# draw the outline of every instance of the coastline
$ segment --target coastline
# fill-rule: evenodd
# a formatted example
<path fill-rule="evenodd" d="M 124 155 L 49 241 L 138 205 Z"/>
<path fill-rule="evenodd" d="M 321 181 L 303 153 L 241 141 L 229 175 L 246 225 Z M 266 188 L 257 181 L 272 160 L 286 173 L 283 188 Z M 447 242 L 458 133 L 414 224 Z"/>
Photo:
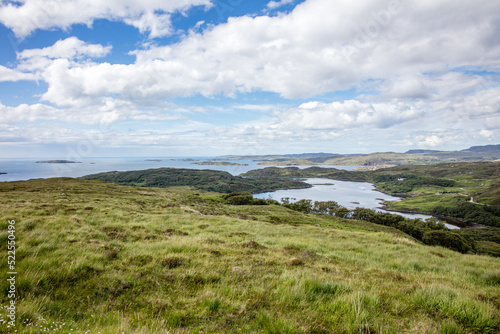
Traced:
<path fill-rule="evenodd" d="M 478 228 L 484 227 L 483 225 L 471 223 L 463 219 L 454 217 L 440 215 L 426 212 L 413 211 L 407 210 L 402 210 L 390 209 L 385 205 L 382 206 L 378 208 L 389 212 L 395 212 L 411 214 L 418 214 L 427 215 L 439 218 L 445 221 L 445 222 L 458 227 L 461 229 L 465 229 Z"/>

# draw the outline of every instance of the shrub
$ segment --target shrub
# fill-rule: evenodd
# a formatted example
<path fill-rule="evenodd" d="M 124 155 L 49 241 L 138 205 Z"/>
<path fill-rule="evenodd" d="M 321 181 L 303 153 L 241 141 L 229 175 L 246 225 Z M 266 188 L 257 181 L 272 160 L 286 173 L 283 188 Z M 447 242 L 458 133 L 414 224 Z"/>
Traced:
<path fill-rule="evenodd" d="M 442 246 L 462 253 L 466 253 L 473 250 L 473 248 L 467 241 L 467 240 L 460 235 L 456 233 L 446 231 L 438 230 L 431 231 L 425 232 L 422 238 L 422 242 L 428 245 L 438 246 Z"/>

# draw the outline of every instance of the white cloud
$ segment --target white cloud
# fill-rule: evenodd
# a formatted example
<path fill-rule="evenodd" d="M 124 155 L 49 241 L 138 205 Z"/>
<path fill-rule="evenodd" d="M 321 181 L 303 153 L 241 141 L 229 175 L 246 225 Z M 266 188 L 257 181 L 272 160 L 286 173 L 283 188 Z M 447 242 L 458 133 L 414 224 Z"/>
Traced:
<path fill-rule="evenodd" d="M 30 105 L 26 104 L 22 104 L 16 107 L 6 106 L 0 103 L 0 112 L 3 124 L 13 124 L 26 122 L 31 123 L 53 121 L 69 123 L 93 125 L 108 125 L 114 123 L 126 121 L 143 121 L 152 122 L 178 120 L 185 118 L 179 108 L 174 105 L 164 105 L 164 109 L 159 107 L 152 109 L 142 109 L 128 101 L 118 100 L 110 98 L 102 98 L 99 104 L 92 106 L 59 109 L 48 105 L 38 103 Z"/>
<path fill-rule="evenodd" d="M 64 58 L 65 59 L 82 59 L 86 57 L 95 58 L 103 57 L 109 54 L 112 47 L 108 46 L 105 47 L 99 44 L 89 44 L 82 41 L 75 37 L 70 37 L 66 39 L 57 41 L 54 45 L 40 49 L 27 49 L 17 54 L 18 59 L 24 60 L 32 58 L 42 57 L 46 57 L 50 59 Z"/>
<path fill-rule="evenodd" d="M 149 37 L 154 38 L 163 36 L 170 35 L 173 31 L 170 20 L 170 14 L 159 14 L 149 11 L 144 13 L 140 17 L 131 19 L 125 19 L 124 22 L 137 28 L 142 33 L 150 32 Z"/>
<path fill-rule="evenodd" d="M 334 129 L 338 130 L 360 128 L 360 127 L 387 128 L 424 116 L 423 112 L 407 104 L 396 101 L 384 104 L 380 103 L 374 104 L 361 102 L 353 100 L 329 103 L 313 102 L 305 103 L 296 108 L 274 114 L 279 118 L 278 126 L 292 129 L 321 130 Z"/>
<path fill-rule="evenodd" d="M 420 136 L 416 139 L 421 141 L 421 145 L 429 147 L 437 147 L 443 144 L 444 139 L 436 135 L 432 135 L 430 136 L 424 137 L 426 136 Z"/>
<path fill-rule="evenodd" d="M 56 59 L 47 61 L 53 65 L 42 77 L 49 85 L 49 91 L 43 96 L 47 101 L 58 103 L 106 94 L 117 94 L 127 98 L 167 98 L 192 96 L 198 94 L 209 97 L 224 94 L 228 96 L 255 91 L 274 92 L 288 99 L 313 97 L 321 94 L 361 86 L 368 82 L 381 82 L 383 86 L 374 86 L 388 98 L 430 98 L 436 83 L 426 74 L 438 71 L 451 77 L 460 75 L 455 73 L 447 73 L 450 68 L 474 66 L 492 70 L 500 68 L 500 43 L 486 43 L 485 38 L 491 35 L 500 5 L 495 2 L 467 3 L 457 6 L 455 1 L 443 0 L 437 7 L 419 2 L 404 2 L 396 6 L 384 1 L 361 0 L 362 3 L 347 1 L 310 0 L 300 4 L 289 14 L 275 17 L 262 16 L 229 18 L 228 23 L 210 27 L 199 33 L 192 32 L 179 43 L 166 46 L 154 46 L 132 52 L 137 61 L 131 65 L 89 63 L 77 57 L 97 57 L 109 51 L 109 46 L 89 45 L 75 39 L 65 41 L 46 49 L 22 51 L 21 60 L 35 54 L 49 56 L 54 53 L 77 59 L 74 63 L 63 63 Z M 133 21 L 141 29 L 145 29 L 148 14 Z M 81 54 L 76 52 L 78 42 L 87 47 Z M 444 78 L 448 87 L 453 87 L 453 80 Z M 161 34 L 161 28 L 154 28 L 150 33 Z M 483 54 L 479 61 L 477 53 Z"/>
<path fill-rule="evenodd" d="M 277 106 L 272 104 L 244 104 L 240 105 L 236 105 L 232 107 L 236 109 L 255 111 L 269 111 L 277 108 Z"/>
<path fill-rule="evenodd" d="M 36 78 L 33 74 L 29 73 L 24 73 L 18 70 L 11 69 L 0 65 L 0 82 L 14 82 L 22 80 L 35 80 Z"/>
<path fill-rule="evenodd" d="M 278 1 L 270 1 L 267 5 L 266 7 L 270 9 L 274 9 L 282 6 L 288 4 L 292 3 L 296 0 L 282 0 Z"/>
<path fill-rule="evenodd" d="M 105 0 L 25 0 L 18 3 L 10 2 L 0 3 L 0 22 L 12 30 L 16 36 L 23 38 L 27 36 L 37 29 L 69 28 L 72 24 L 85 24 L 90 25 L 97 19 L 119 20 L 137 27 L 143 32 L 149 31 L 151 37 L 158 37 L 171 33 L 171 25 L 168 14 L 176 12 L 183 12 L 193 6 L 203 6 L 210 7 L 212 4 L 210 0 Z"/>

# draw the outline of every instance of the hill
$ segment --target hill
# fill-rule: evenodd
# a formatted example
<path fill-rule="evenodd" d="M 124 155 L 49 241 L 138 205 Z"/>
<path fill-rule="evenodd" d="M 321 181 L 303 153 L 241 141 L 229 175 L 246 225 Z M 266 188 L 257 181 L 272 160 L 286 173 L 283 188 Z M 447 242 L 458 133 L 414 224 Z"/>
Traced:
<path fill-rule="evenodd" d="M 264 161 L 259 163 L 258 165 L 262 165 L 281 166 L 303 166 L 318 165 L 318 163 L 310 161 L 311 160 L 297 159 L 292 159 L 294 160 L 289 160 L 279 161 L 275 160 L 271 161 Z"/>
<path fill-rule="evenodd" d="M 305 159 L 312 162 L 333 165 L 353 165 L 364 166 L 420 164 L 432 164 L 448 162 L 489 161 L 500 160 L 500 145 L 487 145 L 485 146 L 475 146 L 459 151 L 416 150 L 410 150 L 404 153 L 388 152 L 380 152 L 365 154 L 336 154 L 322 153 L 286 155 L 245 156 L 231 156 L 232 160 L 245 159 L 263 161 L 269 164 L 272 162 L 280 163 L 288 160 L 301 159 Z"/>
<path fill-rule="evenodd" d="M 303 153 L 299 154 L 283 154 L 261 155 L 248 155 L 244 156 L 236 155 L 228 155 L 217 157 L 218 160 L 243 160 L 266 161 L 276 161 L 299 160 L 309 160 L 315 162 L 319 161 L 322 162 L 327 159 L 337 155 L 333 153 Z"/>
<path fill-rule="evenodd" d="M 16 330 L 20 333 L 232 333 L 492 333 L 500 331 L 500 258 L 456 253 L 446 248 L 426 246 L 395 229 L 362 221 L 315 214 L 308 215 L 276 205 L 228 205 L 221 194 L 172 189 L 129 187 L 97 181 L 61 178 L 55 179 L 0 183 L 0 268 L 7 273 L 7 243 L 9 239 L 9 222 L 15 221 L 16 250 Z M 9 281 L 1 280 L 0 303 L 7 306 Z M 0 327 L 1 333 L 10 333 L 4 322 Z M 5 320 L 7 309 L 1 308 L 0 313 Z"/>
<path fill-rule="evenodd" d="M 186 169 L 168 168 L 158 168 L 145 170 L 120 172 L 114 171 L 88 175 L 81 178 L 87 180 L 100 180 L 125 185 L 129 185 L 147 187 L 189 187 L 193 189 L 212 191 L 223 193 L 228 193 L 236 191 L 247 191 L 253 193 L 264 192 L 282 189 L 294 189 L 311 187 L 311 185 L 300 181 L 290 180 L 266 179 L 267 178 L 252 179 L 235 176 L 223 171 Z"/>

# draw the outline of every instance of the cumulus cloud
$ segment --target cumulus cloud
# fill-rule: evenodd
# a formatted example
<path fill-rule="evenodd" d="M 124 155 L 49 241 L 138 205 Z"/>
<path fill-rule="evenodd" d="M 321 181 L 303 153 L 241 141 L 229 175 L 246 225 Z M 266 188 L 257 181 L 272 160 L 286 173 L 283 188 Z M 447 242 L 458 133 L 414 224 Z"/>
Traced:
<path fill-rule="evenodd" d="M 353 100 L 328 103 L 316 102 L 310 102 L 303 104 L 296 108 L 282 112 L 275 113 L 279 120 L 277 124 L 281 127 L 286 127 L 292 129 L 298 128 L 310 130 L 342 129 L 349 129 L 368 126 L 376 128 L 388 128 L 396 124 L 400 124 L 423 116 L 423 112 L 407 104 L 397 102 L 384 104 L 380 103 L 374 104 L 361 102 Z"/>
<path fill-rule="evenodd" d="M 120 94 L 129 98 L 153 98 L 161 96 L 167 98 L 200 94 L 207 97 L 223 94 L 228 96 L 257 91 L 274 92 L 287 99 L 310 98 L 325 93 L 357 87 L 373 80 L 383 82 L 385 86 L 375 87 L 389 98 L 429 98 L 434 89 L 425 76 L 429 73 L 446 73 L 451 68 L 474 66 L 494 70 L 500 68 L 500 43 L 485 43 L 485 36 L 491 35 L 500 5 L 495 2 L 463 3 L 459 6 L 453 0 L 445 0 L 434 6 L 419 2 L 377 1 L 361 0 L 361 3 L 349 1 L 310 0 L 296 6 L 291 13 L 274 17 L 262 16 L 229 18 L 227 23 L 210 27 L 199 33 L 192 32 L 179 43 L 165 46 L 154 46 L 132 52 L 136 57 L 135 63 L 128 65 L 80 62 L 69 64 L 53 58 L 51 70 L 42 77 L 49 85 L 49 91 L 43 98 L 54 103 L 80 99 L 80 92 L 89 97 L 105 94 Z M 80 42 L 74 39 L 50 47 L 50 52 L 66 53 L 68 57 L 78 57 L 76 44 Z M 87 45 L 83 52 L 93 57 L 109 51 L 109 46 Z M 20 57 L 41 53 L 50 58 L 49 50 L 40 49 L 36 51 L 24 50 Z M 138 16 L 135 24 L 142 30 L 147 16 Z M 160 23 L 155 34 L 161 34 Z M 483 54 L 479 61 L 477 53 Z"/>
<path fill-rule="evenodd" d="M 212 5 L 210 0 L 112 0 L 105 1 L 97 0 L 25 0 L 20 2 L 8 1 L 0 3 L 0 22 L 11 29 L 19 37 L 24 38 L 37 29 L 69 28 L 72 24 L 86 24 L 90 26 L 97 19 L 105 19 L 121 21 L 138 27 L 141 32 L 150 32 L 151 37 L 163 36 L 172 32 L 168 13 L 183 12 L 193 6 L 204 6 L 208 8 Z"/>

